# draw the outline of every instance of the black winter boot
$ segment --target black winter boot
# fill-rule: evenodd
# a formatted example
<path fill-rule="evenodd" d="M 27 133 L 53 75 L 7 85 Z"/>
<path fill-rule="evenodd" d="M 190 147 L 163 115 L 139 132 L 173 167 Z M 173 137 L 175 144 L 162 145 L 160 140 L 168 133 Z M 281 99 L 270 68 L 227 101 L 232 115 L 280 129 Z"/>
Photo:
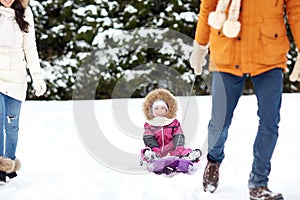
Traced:
<path fill-rule="evenodd" d="M 9 172 L 11 173 L 7 173 L 6 176 L 10 179 L 14 178 L 18 175 L 17 174 L 16 172 Z"/>
<path fill-rule="evenodd" d="M 0 184 L 5 184 L 6 182 L 6 172 L 2 171 L 0 171 Z"/>
<path fill-rule="evenodd" d="M 9 179 L 15 178 L 17 175 L 16 170 L 17 172 L 20 168 L 21 167 L 21 163 L 20 160 L 16 159 L 12 161 L 14 162 L 14 168 L 11 172 L 7 172 L 6 175 Z"/>

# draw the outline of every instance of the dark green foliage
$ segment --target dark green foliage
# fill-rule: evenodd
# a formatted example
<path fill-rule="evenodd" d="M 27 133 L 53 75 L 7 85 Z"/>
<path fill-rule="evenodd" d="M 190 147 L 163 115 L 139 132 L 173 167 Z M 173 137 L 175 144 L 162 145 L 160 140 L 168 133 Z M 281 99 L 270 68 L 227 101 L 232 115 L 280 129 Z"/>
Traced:
<path fill-rule="evenodd" d="M 195 32 L 200 3 L 200 0 L 169 0 L 165 1 L 153 0 L 113 0 L 80 0 L 70 1 L 66 0 L 48 1 L 33 1 L 29 3 L 34 11 L 37 42 L 42 66 L 44 70 L 48 88 L 46 95 L 40 99 L 57 100 L 71 100 L 76 93 L 78 99 L 85 99 L 94 98 L 98 99 L 109 98 L 114 94 L 118 97 L 144 97 L 152 88 L 162 87 L 169 88 L 176 95 L 189 95 L 190 88 L 193 77 L 188 61 Z M 201 77 L 199 76 L 195 79 L 194 95 L 204 95 L 209 93 L 211 75 L 207 73 Z M 298 86 L 289 82 L 286 75 L 284 87 L 284 92 L 296 92 Z M 152 69 L 153 76 L 159 68 L 155 68 L 156 65 L 164 66 L 163 70 L 156 74 L 157 80 L 153 81 L 145 72 L 148 69 Z M 292 60 L 295 56 L 295 46 L 291 45 L 289 69 L 294 65 Z M 244 94 L 252 94 L 251 83 L 247 83 Z M 121 82 L 124 86 L 124 90 L 115 94 L 116 88 Z M 36 99 L 33 94 L 31 86 L 29 85 L 28 99 Z M 142 67 L 143 74 L 135 74 L 135 69 Z M 100 56 L 92 55 L 99 50 Z M 148 30 L 153 30 L 153 33 L 145 34 Z M 136 77 L 133 79 L 125 79 L 132 76 Z M 129 87 L 137 87 L 133 90 Z M 170 77 L 175 75 L 175 79 Z"/>

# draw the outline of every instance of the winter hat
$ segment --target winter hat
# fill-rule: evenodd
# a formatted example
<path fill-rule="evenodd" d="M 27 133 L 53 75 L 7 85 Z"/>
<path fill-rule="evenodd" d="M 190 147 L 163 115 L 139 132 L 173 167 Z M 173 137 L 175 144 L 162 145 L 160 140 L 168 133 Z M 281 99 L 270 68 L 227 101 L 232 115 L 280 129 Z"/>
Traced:
<path fill-rule="evenodd" d="M 210 26 L 216 29 L 221 29 L 223 26 L 223 32 L 225 36 L 229 38 L 233 38 L 237 36 L 239 33 L 241 28 L 241 24 L 238 20 L 240 9 L 241 0 L 219 0 L 215 11 L 214 11 L 209 14 L 208 23 Z M 226 20 L 226 14 L 225 12 L 228 6 L 230 1 L 231 1 L 230 7 L 229 10 L 228 17 Z"/>
<path fill-rule="evenodd" d="M 154 106 L 154 102 L 158 101 L 157 104 L 160 103 L 161 103 L 162 106 L 163 104 L 160 100 L 164 101 L 166 106 L 168 110 L 167 115 L 166 113 L 166 118 L 172 119 L 176 117 L 177 109 L 178 111 L 177 103 L 175 98 L 171 93 L 171 92 L 166 89 L 156 89 L 152 91 L 145 97 L 145 100 L 143 104 L 143 111 L 145 116 L 147 120 L 151 120 L 154 118 L 152 109 Z"/>
<path fill-rule="evenodd" d="M 154 114 L 154 111 L 157 106 L 164 106 L 168 112 L 168 107 L 166 102 L 163 100 L 159 99 L 159 100 L 154 101 L 152 105 L 152 114 Z"/>

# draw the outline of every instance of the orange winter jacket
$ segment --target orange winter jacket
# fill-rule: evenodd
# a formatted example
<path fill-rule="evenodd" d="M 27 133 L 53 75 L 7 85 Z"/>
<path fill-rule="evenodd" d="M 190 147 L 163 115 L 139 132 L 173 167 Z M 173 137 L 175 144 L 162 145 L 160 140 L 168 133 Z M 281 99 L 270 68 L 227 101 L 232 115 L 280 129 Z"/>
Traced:
<path fill-rule="evenodd" d="M 204 45 L 209 43 L 210 49 L 210 62 L 209 69 L 212 71 L 218 71 L 230 73 L 239 76 L 246 74 L 254 76 L 275 68 L 279 68 L 286 69 L 286 54 L 290 47 L 284 20 L 284 3 L 286 6 L 286 11 L 291 30 L 296 44 L 299 49 L 300 45 L 300 0 L 241 0 L 241 5 L 239 19 L 241 26 L 241 30 L 236 38 L 226 38 L 222 32 L 222 29 L 216 30 L 208 25 L 208 16 L 210 12 L 215 11 L 218 0 L 202 0 L 201 3 L 196 32 L 195 39 L 199 44 Z"/>

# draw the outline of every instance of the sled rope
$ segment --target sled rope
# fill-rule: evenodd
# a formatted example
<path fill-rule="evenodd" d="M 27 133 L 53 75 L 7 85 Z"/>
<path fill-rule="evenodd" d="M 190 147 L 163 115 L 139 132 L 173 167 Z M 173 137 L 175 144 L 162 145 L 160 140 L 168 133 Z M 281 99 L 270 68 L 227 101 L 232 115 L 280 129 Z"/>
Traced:
<path fill-rule="evenodd" d="M 196 79 L 196 77 L 199 75 L 195 75 L 193 81 L 192 79 L 192 83 L 189 94 L 186 107 L 183 115 L 182 123 L 181 123 L 183 127 L 183 123 L 184 124 L 188 109 L 190 103 L 190 99 L 192 95 Z M 204 79 L 203 80 L 204 83 L 206 87 L 207 89 L 208 87 Z M 176 146 L 178 145 L 177 143 Z"/>
<path fill-rule="evenodd" d="M 190 100 L 193 90 L 196 78 L 197 75 L 196 74 L 192 82 L 191 88 L 189 94 L 187 103 L 183 117 L 182 121 L 182 125 L 183 125 L 186 117 L 188 108 L 189 106 Z"/>
<path fill-rule="evenodd" d="M 196 77 L 199 75 L 195 75 L 194 80 L 193 78 L 191 88 L 190 90 L 187 103 L 184 113 L 182 121 L 182 125 L 183 125 L 187 114 L 188 106 L 189 108 L 190 99 L 192 95 L 196 79 Z M 204 79 L 203 80 L 204 83 L 206 87 L 207 89 L 208 87 Z"/>

